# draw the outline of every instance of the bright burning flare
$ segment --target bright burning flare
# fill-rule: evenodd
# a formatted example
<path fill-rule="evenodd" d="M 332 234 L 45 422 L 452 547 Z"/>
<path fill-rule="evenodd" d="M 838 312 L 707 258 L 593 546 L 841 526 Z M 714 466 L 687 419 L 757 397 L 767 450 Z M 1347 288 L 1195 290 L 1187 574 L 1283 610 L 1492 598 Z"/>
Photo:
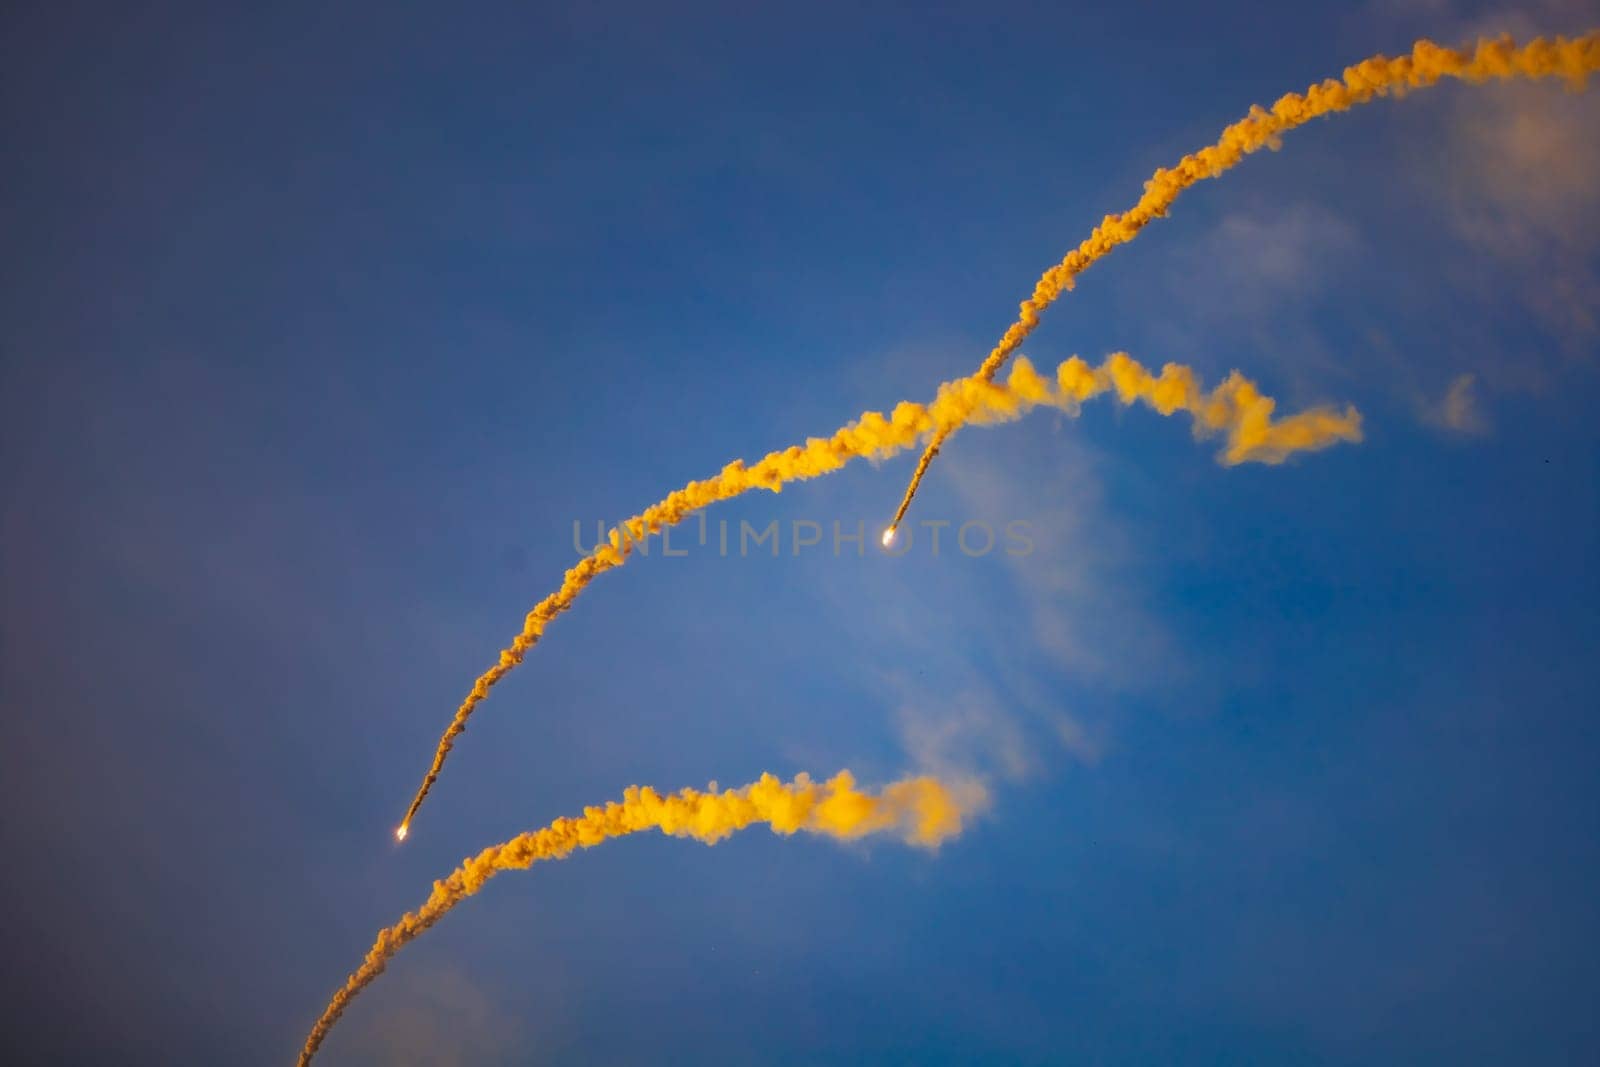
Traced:
<path fill-rule="evenodd" d="M 892 544 L 896 533 L 896 528 L 892 526 L 885 529 L 881 538 L 881 543 L 885 548 Z"/>
<path fill-rule="evenodd" d="M 396 829 L 395 834 L 397 841 L 404 841 L 408 833 L 408 825 L 402 824 Z"/>

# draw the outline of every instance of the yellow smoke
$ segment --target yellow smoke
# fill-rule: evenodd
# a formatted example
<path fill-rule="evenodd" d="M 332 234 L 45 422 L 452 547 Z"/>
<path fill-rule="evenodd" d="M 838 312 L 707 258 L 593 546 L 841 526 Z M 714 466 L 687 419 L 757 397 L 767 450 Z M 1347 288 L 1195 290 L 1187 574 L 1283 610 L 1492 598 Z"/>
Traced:
<path fill-rule="evenodd" d="M 770 453 L 752 466 L 736 459 L 714 477 L 692 482 L 609 532 L 609 539 L 567 571 L 560 588 L 540 602 L 525 618 L 524 628 L 500 654 L 497 663 L 477 679 L 440 740 L 432 763 L 396 835 L 402 841 L 469 717 L 491 688 L 523 659 L 555 617 L 567 610 L 596 576 L 624 563 L 636 544 L 708 506 L 758 488 L 779 492 L 785 483 L 828 475 L 856 458 L 883 460 L 952 428 L 971 423 L 986 425 L 1015 420 L 1041 404 L 1075 414 L 1083 401 L 1112 390 L 1125 405 L 1140 400 L 1166 416 L 1183 410 L 1193 417 L 1197 437 L 1226 436 L 1220 459 L 1228 465 L 1246 462 L 1278 463 L 1292 453 L 1360 439 L 1360 417 L 1353 407 L 1339 412 L 1321 407 L 1274 422 L 1275 401 L 1236 372 L 1211 392 L 1203 392 L 1192 369 L 1169 363 L 1158 378 L 1121 352 L 1094 369 L 1076 356 L 1059 365 L 1052 380 L 1041 377 L 1025 359 L 1019 359 L 1005 385 L 977 376 L 943 384 L 931 404 L 899 403 L 888 416 L 872 410 L 829 436 Z"/>
<path fill-rule="evenodd" d="M 849 841 L 876 834 L 893 834 L 914 845 L 931 848 L 960 833 L 964 819 L 986 803 L 985 791 L 975 783 L 948 785 L 930 777 L 909 778 L 888 785 L 875 793 L 859 789 L 847 770 L 820 784 L 803 773 L 787 784 L 769 773 L 739 790 L 701 792 L 692 788 L 664 796 L 649 787 L 629 787 L 621 801 L 586 809 L 581 817 L 565 818 L 482 851 L 435 885 L 430 896 L 419 908 L 380 932 L 364 961 L 337 992 L 311 1030 L 297 1062 L 306 1067 L 350 1002 L 383 971 L 398 952 L 501 871 L 526 869 L 538 861 L 565 858 L 578 848 L 592 847 L 613 838 L 652 829 L 713 844 L 756 823 L 765 823 L 777 834 L 811 833 Z"/>
<path fill-rule="evenodd" d="M 1074 285 L 1078 275 L 1118 246 L 1132 240 L 1151 221 L 1164 215 L 1182 192 L 1203 179 L 1217 177 L 1263 147 L 1279 148 L 1281 135 L 1321 116 L 1343 111 L 1378 98 L 1432 86 L 1446 77 L 1477 84 L 1494 80 L 1560 78 L 1576 91 L 1585 87 L 1588 75 L 1600 69 L 1600 33 L 1599 29 L 1577 38 L 1538 38 L 1519 48 L 1509 37 L 1479 41 L 1471 53 L 1443 47 L 1426 40 L 1417 41 L 1410 56 L 1393 58 L 1377 55 L 1345 70 L 1342 80 L 1326 80 L 1303 93 L 1288 93 L 1268 109 L 1254 105 L 1245 118 L 1227 127 L 1217 142 L 1185 157 L 1176 167 L 1156 170 L 1137 205 L 1119 215 L 1108 215 L 1076 249 L 1040 277 L 1031 296 L 1021 303 L 1018 317 L 980 365 L 975 377 L 989 381 L 1038 325 L 1041 312 Z M 935 455 L 959 423 L 937 432 L 920 456 L 888 530 L 892 532 L 901 523 Z"/>

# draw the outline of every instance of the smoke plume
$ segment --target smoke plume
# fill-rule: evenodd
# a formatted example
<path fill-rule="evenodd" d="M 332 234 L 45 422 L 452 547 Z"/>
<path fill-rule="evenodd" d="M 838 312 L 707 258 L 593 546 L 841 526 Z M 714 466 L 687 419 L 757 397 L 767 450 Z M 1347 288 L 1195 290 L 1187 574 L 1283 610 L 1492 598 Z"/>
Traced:
<path fill-rule="evenodd" d="M 989 381 L 1039 324 L 1041 312 L 1075 284 L 1077 276 L 1116 247 L 1132 240 L 1151 221 L 1164 215 L 1182 192 L 1203 179 L 1218 177 L 1261 148 L 1279 148 L 1283 134 L 1321 116 L 1341 112 L 1383 97 L 1429 87 L 1448 77 L 1475 84 L 1498 80 L 1561 78 L 1574 90 L 1583 89 L 1589 75 L 1600 68 L 1600 30 L 1577 37 L 1537 38 L 1520 48 L 1508 37 L 1479 40 L 1471 53 L 1418 40 L 1410 55 L 1391 59 L 1379 54 L 1345 70 L 1341 81 L 1332 79 L 1280 98 L 1269 110 L 1254 105 L 1245 118 L 1225 128 L 1217 142 L 1183 158 L 1177 166 L 1155 171 L 1137 205 L 1119 215 L 1108 215 L 1065 259 L 1042 274 L 1015 320 L 981 364 L 974 377 Z M 958 424 L 935 433 L 918 460 L 889 528 L 891 532 L 902 522 L 931 463 Z"/>
<path fill-rule="evenodd" d="M 876 792 L 861 790 L 847 770 L 819 784 L 803 773 L 787 784 L 769 773 L 748 786 L 726 791 L 685 789 L 665 796 L 648 787 L 629 787 L 620 801 L 586 809 L 580 817 L 558 819 L 546 827 L 484 850 L 437 883 L 423 905 L 380 932 L 363 962 L 336 993 L 311 1030 L 298 1059 L 300 1067 L 308 1065 L 350 1002 L 384 971 L 391 958 L 501 871 L 526 869 L 539 861 L 563 859 L 579 848 L 589 848 L 610 839 L 653 829 L 672 836 L 691 838 L 710 845 L 754 824 L 763 823 L 782 836 L 804 831 L 845 841 L 887 833 L 919 847 L 933 848 L 962 831 L 963 821 L 986 803 L 985 791 L 976 783 L 948 784 L 926 776 L 895 781 Z"/>

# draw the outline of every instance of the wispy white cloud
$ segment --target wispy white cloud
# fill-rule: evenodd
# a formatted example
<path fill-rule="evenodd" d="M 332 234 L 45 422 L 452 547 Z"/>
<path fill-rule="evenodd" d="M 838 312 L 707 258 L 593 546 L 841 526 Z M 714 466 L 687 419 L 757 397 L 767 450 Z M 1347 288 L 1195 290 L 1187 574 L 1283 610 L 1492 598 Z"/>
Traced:
<path fill-rule="evenodd" d="M 1544 335 L 1535 343 L 1519 345 L 1512 359 L 1502 348 L 1462 354 L 1473 359 L 1481 384 L 1502 388 L 1537 389 L 1560 367 L 1547 357 L 1586 358 L 1600 332 L 1600 273 L 1593 258 L 1600 236 L 1600 94 L 1567 92 L 1551 84 L 1513 84 L 1474 88 L 1448 94 L 1446 106 L 1425 116 L 1434 128 L 1413 130 L 1421 149 L 1413 176 L 1435 198 L 1451 231 L 1486 269 L 1454 272 L 1454 279 L 1486 306 L 1507 302 L 1529 313 Z M 1486 12 L 1442 17 L 1435 33 L 1446 40 L 1466 40 L 1508 33 L 1519 39 L 1590 28 L 1597 16 L 1593 4 L 1571 0 L 1535 0 Z"/>
<path fill-rule="evenodd" d="M 1349 355 L 1345 347 L 1330 342 L 1316 319 L 1329 293 L 1337 291 L 1374 253 L 1370 243 L 1334 204 L 1250 193 L 1241 202 L 1231 191 L 1219 190 L 1219 198 L 1230 206 L 1191 238 L 1168 243 L 1154 271 L 1124 292 L 1124 313 L 1138 316 L 1139 332 L 1124 344 L 1150 344 L 1162 357 L 1195 363 L 1209 374 L 1240 368 L 1263 380 L 1285 404 L 1296 406 L 1329 400 L 1329 383 L 1342 377 Z M 1319 147 L 1311 141 L 1298 147 L 1314 153 Z M 1225 361 L 1211 362 L 1213 354 L 1225 354 Z"/>
<path fill-rule="evenodd" d="M 1600 301 L 1600 274 L 1593 265 L 1593 252 L 1600 243 L 1600 99 L 1594 94 L 1566 94 L 1548 86 L 1513 86 L 1458 99 L 1445 133 L 1445 178 L 1452 226 L 1471 246 L 1510 269 L 1517 292 L 1557 340 L 1586 344 L 1596 336 Z M 1503 20 L 1520 34 L 1533 32 L 1522 17 Z"/>
<path fill-rule="evenodd" d="M 1170 255 L 1172 290 L 1192 314 L 1204 321 L 1255 319 L 1288 303 L 1302 305 L 1313 301 L 1333 270 L 1362 251 L 1364 243 L 1358 231 L 1327 206 L 1313 202 L 1270 203 L 1228 211 L 1193 241 L 1174 249 Z"/>
<path fill-rule="evenodd" d="M 385 979 L 382 991 L 347 1019 L 338 1036 L 341 1054 L 356 1062 L 401 1067 L 458 1067 L 518 1061 L 519 1023 L 467 976 L 454 968 L 402 968 Z"/>
<path fill-rule="evenodd" d="M 1153 613 L 1142 608 L 1134 533 L 1107 507 L 1102 479 L 1112 460 L 1074 437 L 1072 420 L 1060 419 L 1050 454 L 1014 468 L 976 450 L 953 455 L 945 461 L 944 474 L 950 479 L 964 513 L 997 524 L 1015 519 L 1025 522 L 1033 551 L 1003 558 L 1033 650 L 1064 675 L 1114 688 L 1140 688 L 1158 681 L 1145 671 L 1129 669 L 1125 648 L 1167 649 L 1172 640 Z"/>
<path fill-rule="evenodd" d="M 921 770 L 956 779 L 972 775 L 998 775 L 1014 781 L 1030 777 L 1041 768 L 1037 746 L 1018 716 L 998 702 L 997 694 L 985 688 L 977 688 L 936 700 L 929 693 L 908 691 L 896 713 L 896 728 L 912 764 Z"/>
<path fill-rule="evenodd" d="M 854 569 L 818 559 L 813 589 L 836 626 L 855 635 L 865 653 L 857 682 L 890 716 L 890 733 L 912 766 L 941 774 L 1021 781 L 1051 773 L 1070 761 L 1094 765 L 1113 740 L 1108 708 L 1117 695 L 1175 685 L 1186 667 L 1175 641 L 1145 602 L 1151 568 L 1140 561 L 1135 535 L 1106 503 L 1103 481 L 1118 464 L 1081 439 L 1076 420 L 1032 420 L 1011 441 L 977 430 L 948 452 L 919 515 L 913 516 L 915 572 L 895 565 Z M 967 520 L 982 524 L 1004 546 L 1007 523 L 1023 523 L 1031 550 L 1014 556 L 999 548 L 976 559 L 957 550 L 958 527 Z M 933 561 L 925 521 L 947 520 L 940 557 Z M 858 611 L 863 598 L 878 606 L 867 616 Z M 1139 648 L 1139 666 L 1126 652 Z"/>
<path fill-rule="evenodd" d="M 1480 436 L 1489 432 L 1490 424 L 1478 401 L 1475 390 L 1476 377 L 1471 372 L 1456 376 L 1439 399 L 1423 401 L 1420 412 L 1424 422 L 1437 428 L 1465 436 Z"/>

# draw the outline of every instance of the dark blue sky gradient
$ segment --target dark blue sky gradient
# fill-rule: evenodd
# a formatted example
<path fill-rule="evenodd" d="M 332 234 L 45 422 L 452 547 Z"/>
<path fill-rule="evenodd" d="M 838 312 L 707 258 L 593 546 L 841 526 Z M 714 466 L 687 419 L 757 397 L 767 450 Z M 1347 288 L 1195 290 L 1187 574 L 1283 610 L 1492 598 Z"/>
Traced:
<path fill-rule="evenodd" d="M 1044 267 L 1244 109 L 1427 33 L 1456 41 L 1484 29 L 1575 31 L 1600 22 L 1594 6 L 1128 4 L 584 7 L 572 13 L 521 5 L 12 5 L 0 19 L 0 242 L 7 251 L 0 295 L 0 697 L 4 704 L 0 992 L 17 1063 L 282 1064 L 370 941 L 467 853 L 645 782 L 665 788 L 850 768 L 874 783 L 924 768 L 984 774 L 993 809 L 939 854 L 748 833 L 712 849 L 651 835 L 500 880 L 399 957 L 323 1049 L 330 1064 L 1578 1063 L 1600 1061 L 1600 794 L 1600 421 L 1600 140 L 1596 90 L 1451 87 L 1314 125 L 1212 184 L 1085 276 L 1024 349 L 1040 364 L 1114 351 L 1254 376 L 1288 410 L 1331 400 L 1362 408 L 1368 440 L 1273 467 L 1222 468 L 1182 422 L 1108 404 L 958 436 L 930 477 L 914 518 L 1033 524 L 1031 557 L 787 555 L 743 558 L 653 555 L 602 578 L 480 710 L 403 849 L 390 838 L 452 708 L 573 559 L 572 524 L 627 516 L 689 479 L 832 428 L 974 368 Z M 910 458 L 719 506 L 709 520 L 882 524 L 910 473 Z"/>

